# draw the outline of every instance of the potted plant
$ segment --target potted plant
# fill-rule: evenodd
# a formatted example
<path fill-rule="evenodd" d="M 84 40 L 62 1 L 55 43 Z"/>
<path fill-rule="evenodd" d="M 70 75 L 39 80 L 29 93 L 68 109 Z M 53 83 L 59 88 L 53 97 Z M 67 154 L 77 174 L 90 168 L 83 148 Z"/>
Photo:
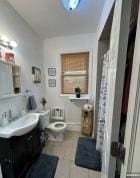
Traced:
<path fill-rule="evenodd" d="M 42 97 L 41 101 L 39 102 L 42 104 L 43 108 L 43 110 L 45 110 L 45 106 L 47 103 L 47 101 L 45 97 Z"/>
<path fill-rule="evenodd" d="M 80 87 L 76 87 L 75 90 L 76 97 L 79 98 L 81 97 L 81 91 Z"/>

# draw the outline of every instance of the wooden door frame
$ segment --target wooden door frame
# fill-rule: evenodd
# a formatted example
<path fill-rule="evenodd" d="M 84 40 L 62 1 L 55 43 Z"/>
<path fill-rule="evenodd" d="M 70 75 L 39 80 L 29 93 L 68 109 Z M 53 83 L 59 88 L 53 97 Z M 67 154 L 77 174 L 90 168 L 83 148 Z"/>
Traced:
<path fill-rule="evenodd" d="M 111 55 L 112 60 L 115 61 L 115 65 L 113 67 L 115 79 L 115 83 L 113 97 L 113 101 L 111 104 L 113 105 L 111 109 L 112 110 L 110 119 L 112 123 L 113 132 L 111 129 L 111 133 L 109 133 L 111 136 L 110 142 L 118 142 L 119 133 L 120 125 L 121 108 L 122 104 L 123 88 L 124 84 L 125 68 L 126 62 L 127 48 L 129 32 L 129 28 L 131 9 L 131 1 L 133 0 L 116 0 L 115 4 L 113 8 L 113 22 L 112 26 L 113 30 L 111 28 L 110 46 L 109 48 L 111 52 L 116 53 Z M 104 40 L 101 36 L 98 42 L 98 61 L 97 70 L 96 97 L 96 122 L 95 135 L 97 131 L 97 124 L 98 108 L 99 92 L 97 92 L 99 89 L 100 84 L 101 76 L 98 76 L 98 71 L 100 66 L 102 66 L 102 55 L 99 53 L 102 51 L 103 41 Z M 109 163 L 108 174 L 108 178 L 113 178 L 115 177 L 116 163 L 116 158 L 110 155 Z M 116 18 L 118 18 L 117 24 L 115 24 L 116 22 Z M 106 50 L 104 46 L 104 51 Z M 110 154 L 110 150 L 109 149 L 109 154 Z M 111 39 L 115 39 L 114 41 Z M 110 149 L 110 144 L 109 147 Z"/>
<path fill-rule="evenodd" d="M 137 131 L 138 125 L 140 121 L 140 80 L 140 54 L 139 50 L 140 40 L 140 1 L 139 4 L 139 12 L 138 17 L 136 34 L 135 47 L 133 61 L 132 73 L 131 77 L 130 90 L 129 97 L 128 110 L 126 126 L 125 139 L 124 145 L 127 149 L 126 150 L 125 162 L 123 166 L 122 164 L 121 174 L 121 178 L 123 178 L 127 176 L 126 174 L 128 173 L 132 173 L 133 170 L 132 170 L 134 158 L 134 154 L 136 143 Z"/>
<path fill-rule="evenodd" d="M 126 62 L 127 48 L 129 32 L 129 27 L 131 12 L 131 4 L 132 0 L 117 0 L 115 5 L 114 14 L 113 24 L 111 38 L 113 38 L 110 47 L 111 53 L 113 53 L 111 56 L 113 61 L 115 62 L 114 64 L 115 80 L 114 97 L 112 101 L 113 101 L 113 108 L 112 106 L 113 112 L 110 116 L 112 121 L 112 129 L 110 135 L 111 133 L 111 140 L 110 138 L 111 143 L 114 142 L 118 142 L 119 132 L 120 127 L 121 109 L 122 104 L 123 88 L 124 84 L 125 68 Z M 116 158 L 110 155 L 109 165 L 108 174 L 108 178 L 114 178 L 115 176 L 116 162 Z M 116 29 L 117 27 L 119 31 L 116 33 Z M 114 24 L 117 23 L 119 24 Z"/>
<path fill-rule="evenodd" d="M 111 143 L 114 142 L 118 142 L 120 125 L 121 112 L 122 100 L 124 83 L 125 69 L 126 64 L 127 48 L 129 32 L 129 27 L 131 12 L 131 6 L 132 0 L 117 0 L 115 5 L 113 26 L 112 34 L 111 38 L 114 38 L 113 41 L 110 46 L 111 53 L 113 53 L 111 56 L 114 61 L 116 61 L 116 63 L 114 67 L 115 77 L 115 84 L 113 104 L 113 112 L 110 116 L 112 121 L 112 129 L 110 135 L 111 133 Z M 109 165 L 108 174 L 108 178 L 114 178 L 115 176 L 116 162 L 116 158 L 110 155 Z M 117 27 L 119 31 L 117 32 L 116 33 L 116 27 Z M 118 48 L 118 49 L 115 48 L 119 47 Z M 119 24 L 114 24 L 117 23 Z M 117 34 L 117 33 L 118 33 L 118 37 Z"/>

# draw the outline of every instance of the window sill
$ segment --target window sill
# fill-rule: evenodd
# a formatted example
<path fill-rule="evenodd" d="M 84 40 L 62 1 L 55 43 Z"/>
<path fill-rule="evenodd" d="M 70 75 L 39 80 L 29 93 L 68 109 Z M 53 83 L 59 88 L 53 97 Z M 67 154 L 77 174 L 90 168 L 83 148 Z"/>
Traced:
<path fill-rule="evenodd" d="M 60 94 L 60 97 L 67 97 L 74 96 L 74 94 Z"/>
<path fill-rule="evenodd" d="M 79 99 L 79 101 L 84 100 L 89 101 L 90 100 L 90 96 L 88 95 L 83 95 L 79 98 L 78 98 L 75 96 L 70 96 L 69 98 L 71 101 L 76 100 L 78 101 Z"/>
<path fill-rule="evenodd" d="M 80 101 L 84 100 L 89 101 L 91 99 L 90 95 L 86 94 L 81 95 L 81 97 L 79 98 L 76 97 L 75 94 L 63 94 L 59 95 L 62 97 L 66 97 L 70 100 L 73 101 L 75 100 L 76 101 Z"/>

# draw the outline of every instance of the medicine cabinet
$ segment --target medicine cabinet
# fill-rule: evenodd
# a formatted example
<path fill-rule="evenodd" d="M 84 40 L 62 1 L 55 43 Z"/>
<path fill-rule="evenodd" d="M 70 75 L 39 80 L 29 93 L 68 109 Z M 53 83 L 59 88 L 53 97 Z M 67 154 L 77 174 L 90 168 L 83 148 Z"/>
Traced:
<path fill-rule="evenodd" d="M 0 99 L 3 98 L 12 97 L 17 95 L 20 94 L 21 90 L 21 67 L 17 65 L 6 62 L 2 60 L 0 60 Z"/>

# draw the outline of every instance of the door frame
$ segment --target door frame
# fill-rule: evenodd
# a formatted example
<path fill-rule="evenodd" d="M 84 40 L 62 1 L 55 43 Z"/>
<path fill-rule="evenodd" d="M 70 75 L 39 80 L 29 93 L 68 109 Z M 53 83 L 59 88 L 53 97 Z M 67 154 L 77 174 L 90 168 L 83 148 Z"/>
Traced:
<path fill-rule="evenodd" d="M 110 145 L 113 142 L 118 142 L 120 126 L 121 113 L 122 101 L 124 82 L 125 70 L 127 53 L 127 49 L 129 32 L 129 28 L 131 13 L 131 8 L 132 0 L 116 0 L 116 4 L 115 5 L 113 22 L 112 27 L 111 42 L 110 46 L 111 56 L 113 64 L 114 75 L 115 83 L 114 81 L 115 86 L 113 95 L 114 99 L 111 104 L 111 102 L 110 101 L 109 105 L 113 112 L 108 115 L 110 118 L 112 122 L 112 126 L 110 135 L 111 135 L 110 141 Z M 108 178 L 113 178 L 115 177 L 116 163 L 116 158 L 110 155 L 109 164 L 108 174 Z M 111 108 L 112 103 L 114 106 Z M 118 32 L 115 30 L 118 29 Z"/>
<path fill-rule="evenodd" d="M 140 1 L 139 4 L 139 8 L 138 17 L 136 34 L 135 47 L 133 61 L 132 71 L 130 87 L 129 99 L 128 108 L 127 118 L 126 127 L 124 146 L 127 148 L 126 151 L 126 155 L 124 165 L 122 165 L 121 174 L 121 178 L 123 178 L 127 176 L 127 174 L 132 173 L 133 173 L 133 168 L 132 170 L 133 165 L 135 148 L 136 144 L 137 132 L 138 126 L 140 126 L 140 53 L 139 49 L 140 43 Z"/>
<path fill-rule="evenodd" d="M 127 48 L 129 32 L 129 27 L 131 12 L 131 4 L 132 0 L 116 0 L 114 9 L 112 26 L 111 30 L 110 43 L 109 49 L 111 52 L 111 68 L 112 74 L 111 78 L 112 81 L 110 89 L 110 92 L 107 97 L 107 106 L 108 110 L 110 110 L 106 115 L 107 118 L 111 124 L 110 123 L 109 133 L 108 131 L 109 139 L 108 150 L 107 150 L 109 157 L 108 164 L 107 162 L 108 175 L 104 177 L 110 178 L 114 178 L 115 176 L 116 164 L 116 158 L 111 156 L 110 153 L 111 142 L 118 142 L 120 125 L 121 108 L 122 104 L 123 89 L 124 83 L 125 69 L 127 52 Z M 99 47 L 98 52 L 98 54 L 100 49 Z M 97 88 L 99 86 L 96 86 L 96 90 Z M 98 98 L 96 98 L 97 102 Z M 101 36 L 99 39 L 100 40 Z M 97 115 L 96 118 L 97 120 Z"/>

